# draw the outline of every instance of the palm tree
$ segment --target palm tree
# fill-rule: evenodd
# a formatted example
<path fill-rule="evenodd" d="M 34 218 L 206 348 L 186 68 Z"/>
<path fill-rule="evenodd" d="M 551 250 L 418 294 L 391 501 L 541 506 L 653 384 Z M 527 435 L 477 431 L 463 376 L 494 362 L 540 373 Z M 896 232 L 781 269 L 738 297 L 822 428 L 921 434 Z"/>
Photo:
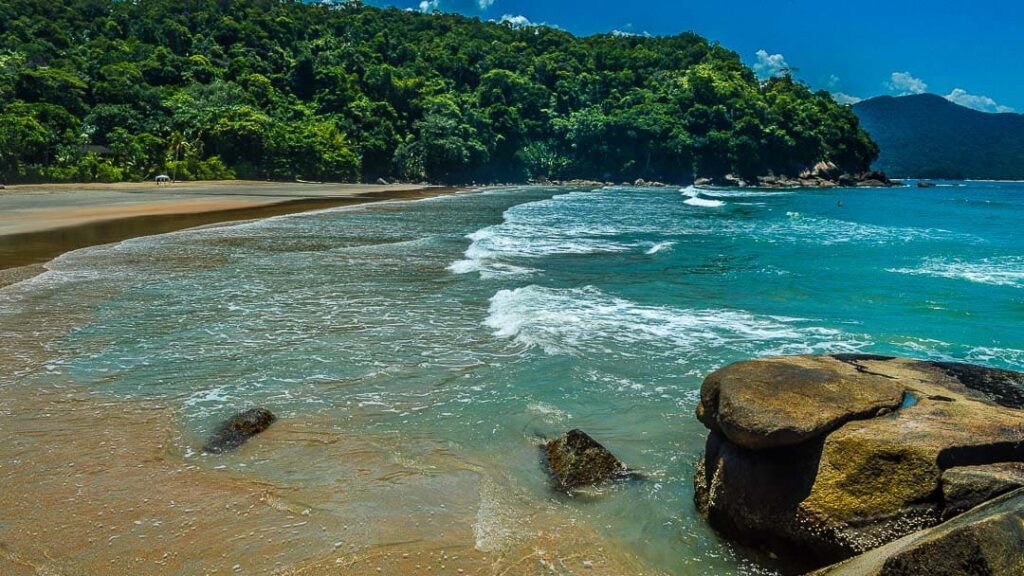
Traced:
<path fill-rule="evenodd" d="M 177 180 L 177 175 L 178 165 L 181 159 L 182 152 L 185 150 L 186 154 L 190 152 L 201 153 L 202 145 L 200 137 L 197 135 L 194 139 L 190 140 L 186 135 L 178 131 L 173 131 L 170 137 L 170 144 L 169 148 L 174 154 L 175 162 L 172 173 L 172 182 Z"/>
<path fill-rule="evenodd" d="M 184 135 L 178 131 L 174 131 L 170 137 L 170 150 L 174 152 L 174 158 L 175 160 L 172 172 L 172 182 L 177 181 L 177 172 L 182 150 L 190 147 L 190 146 Z"/>

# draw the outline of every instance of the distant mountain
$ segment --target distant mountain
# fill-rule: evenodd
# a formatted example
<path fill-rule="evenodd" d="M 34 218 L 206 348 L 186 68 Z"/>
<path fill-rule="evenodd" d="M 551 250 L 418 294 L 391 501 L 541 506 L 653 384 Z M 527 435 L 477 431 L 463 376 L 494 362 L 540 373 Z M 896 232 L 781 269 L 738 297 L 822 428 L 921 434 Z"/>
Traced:
<path fill-rule="evenodd" d="M 892 177 L 925 178 L 1024 179 L 1024 115 L 1009 113 L 996 114 L 981 112 L 955 104 L 938 95 L 924 94 L 899 97 L 884 96 L 863 101 L 853 107 L 863 126 L 882 151 L 874 166 Z"/>

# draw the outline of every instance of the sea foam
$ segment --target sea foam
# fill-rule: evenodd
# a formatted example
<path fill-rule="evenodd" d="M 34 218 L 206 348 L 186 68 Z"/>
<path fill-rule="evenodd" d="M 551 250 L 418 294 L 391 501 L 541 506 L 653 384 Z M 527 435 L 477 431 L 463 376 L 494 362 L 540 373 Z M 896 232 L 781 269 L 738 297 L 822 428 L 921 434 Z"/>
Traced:
<path fill-rule="evenodd" d="M 682 194 L 688 198 L 683 203 L 693 206 L 714 208 L 724 206 L 725 202 L 721 200 L 708 199 L 700 197 L 700 192 L 692 185 L 681 190 Z"/>
<path fill-rule="evenodd" d="M 550 354 L 580 355 L 613 349 L 624 355 L 683 353 L 699 355 L 720 353 L 725 349 L 751 354 L 766 353 L 774 354 L 857 349 L 867 344 L 863 339 L 829 328 L 814 326 L 807 320 L 777 316 L 760 316 L 745 311 L 715 308 L 695 309 L 642 305 L 626 299 L 612 296 L 594 287 L 555 289 L 532 285 L 522 288 L 501 290 L 492 297 L 485 324 L 498 338 L 509 338 L 522 345 L 540 348 Z"/>
<path fill-rule="evenodd" d="M 937 257 L 927 258 L 919 266 L 910 268 L 888 268 L 888 272 L 913 275 L 919 275 L 962 280 L 983 284 L 1024 288 L 1024 257 L 1014 256 L 987 258 L 975 261 L 966 261 L 961 259 Z"/>

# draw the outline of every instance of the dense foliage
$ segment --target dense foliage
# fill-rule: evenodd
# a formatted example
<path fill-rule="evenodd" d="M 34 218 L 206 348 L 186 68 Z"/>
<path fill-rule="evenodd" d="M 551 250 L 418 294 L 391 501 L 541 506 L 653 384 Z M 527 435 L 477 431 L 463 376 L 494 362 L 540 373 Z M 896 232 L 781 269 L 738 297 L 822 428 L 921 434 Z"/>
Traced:
<path fill-rule="evenodd" d="M 228 177 L 372 181 L 380 177 L 451 182 L 570 178 L 689 180 L 696 176 L 792 174 L 821 160 L 831 160 L 853 173 L 866 169 L 878 152 L 849 109 L 785 76 L 761 83 L 735 54 L 694 34 L 654 38 L 608 35 L 579 38 L 556 29 L 368 7 L 354 0 L 310 4 L 287 0 L 0 0 L 0 178 L 12 180 L 111 180 L 148 178 L 161 171 L 187 180 Z"/>
<path fill-rule="evenodd" d="M 985 113 L 954 104 L 939 96 L 924 94 L 897 98 L 881 97 L 858 103 L 854 108 L 864 126 L 883 149 L 876 166 L 891 175 L 904 178 L 999 179 L 1024 180 L 1024 115 L 1008 113 L 1000 114 Z"/>

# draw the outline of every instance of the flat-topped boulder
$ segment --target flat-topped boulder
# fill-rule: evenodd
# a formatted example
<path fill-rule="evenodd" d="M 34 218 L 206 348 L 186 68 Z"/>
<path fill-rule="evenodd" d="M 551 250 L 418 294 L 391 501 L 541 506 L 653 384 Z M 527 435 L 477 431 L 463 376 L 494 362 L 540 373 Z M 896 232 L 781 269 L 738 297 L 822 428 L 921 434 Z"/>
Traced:
<path fill-rule="evenodd" d="M 884 375 L 866 372 L 853 362 L 845 362 L 830 356 L 805 356 L 801 357 L 773 358 L 736 363 L 711 374 L 703 383 L 696 416 L 712 431 L 720 432 L 733 443 L 746 448 L 761 449 L 795 445 L 823 435 L 852 420 L 868 418 L 896 410 L 904 400 L 906 385 Z"/>
<path fill-rule="evenodd" d="M 751 544 L 765 546 L 784 557 L 799 558 L 813 568 L 861 553 L 919 530 L 935 526 L 952 513 L 979 503 L 1013 487 L 1013 463 L 1024 462 L 1024 415 L 1017 398 L 1024 385 L 1024 374 L 981 367 L 870 355 L 836 355 L 768 358 L 731 365 L 706 378 L 697 415 L 711 431 L 695 476 L 695 501 L 701 513 L 724 535 Z M 979 475 L 992 479 L 987 485 Z"/>

